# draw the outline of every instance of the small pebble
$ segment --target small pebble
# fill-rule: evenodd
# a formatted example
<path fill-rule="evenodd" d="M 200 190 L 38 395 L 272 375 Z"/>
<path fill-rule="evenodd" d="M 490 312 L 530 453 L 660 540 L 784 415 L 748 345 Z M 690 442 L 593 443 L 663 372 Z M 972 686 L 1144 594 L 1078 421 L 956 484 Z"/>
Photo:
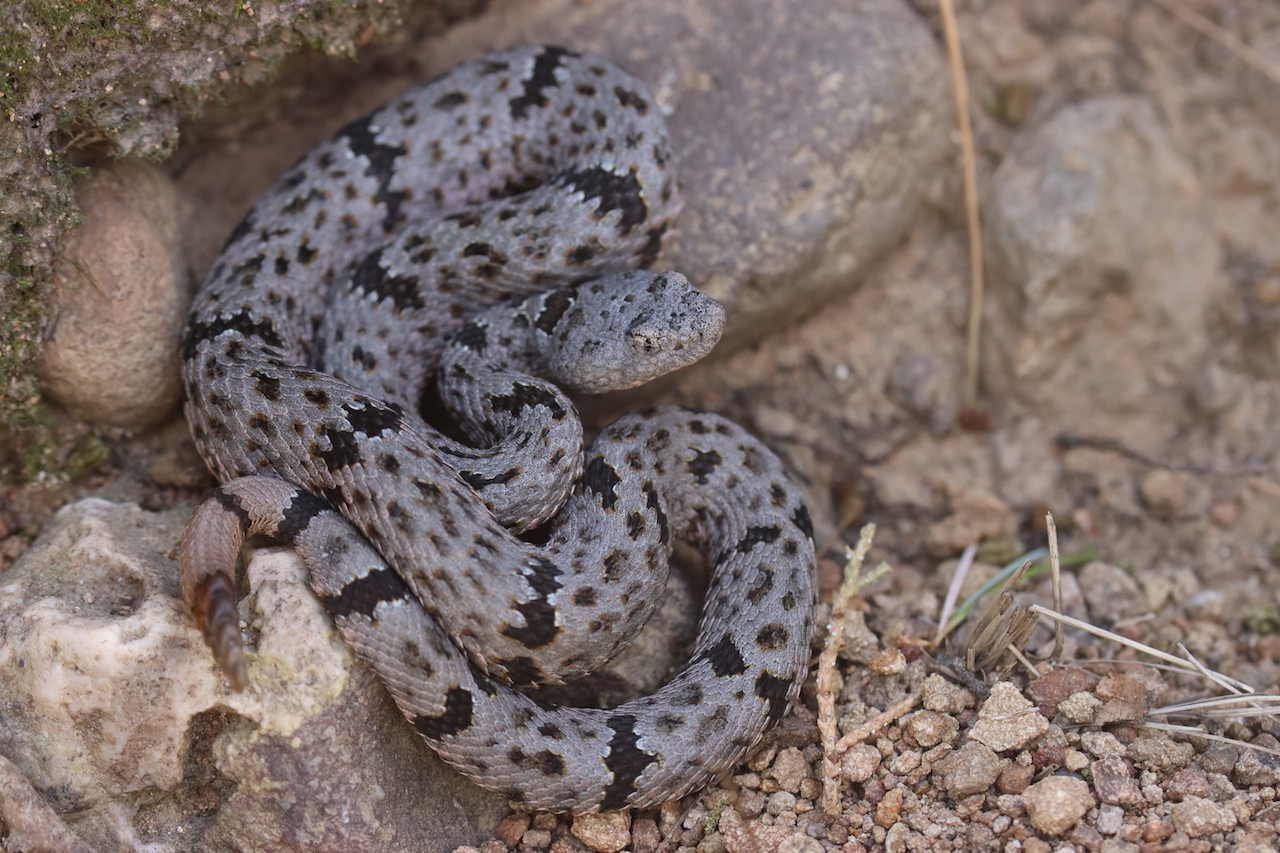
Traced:
<path fill-rule="evenodd" d="M 993 687 L 990 695 L 979 710 L 978 719 L 970 733 L 972 739 L 985 744 L 997 753 L 1022 748 L 1049 729 L 1049 723 L 1036 706 L 1026 699 L 1014 684 L 1007 682 L 999 682 Z"/>
<path fill-rule="evenodd" d="M 494 836 L 508 847 L 514 847 L 521 839 L 526 831 L 530 828 L 531 816 L 527 814 L 513 814 L 502 819 L 494 830 Z"/>
<path fill-rule="evenodd" d="M 571 832 L 589 848 L 597 853 L 617 853 L 627 847 L 631 840 L 631 819 L 630 812 L 626 810 L 620 810 L 574 816 Z"/>
<path fill-rule="evenodd" d="M 974 794 L 984 793 L 994 785 L 1002 769 L 1003 762 L 989 747 L 972 739 L 959 750 L 941 763 L 948 768 L 944 782 L 944 786 L 953 799 L 959 800 Z"/>
<path fill-rule="evenodd" d="M 1217 833 L 1230 831 L 1236 827 L 1238 820 L 1233 810 L 1227 806 L 1202 797 L 1190 796 L 1171 806 L 1170 813 L 1174 827 L 1192 838 L 1201 838 Z"/>
<path fill-rule="evenodd" d="M 1022 795 L 1022 801 L 1027 810 L 1028 818 L 1035 829 L 1050 835 L 1062 835 L 1072 829 L 1095 803 L 1088 784 L 1081 779 L 1071 776 L 1050 776 L 1030 786 Z"/>

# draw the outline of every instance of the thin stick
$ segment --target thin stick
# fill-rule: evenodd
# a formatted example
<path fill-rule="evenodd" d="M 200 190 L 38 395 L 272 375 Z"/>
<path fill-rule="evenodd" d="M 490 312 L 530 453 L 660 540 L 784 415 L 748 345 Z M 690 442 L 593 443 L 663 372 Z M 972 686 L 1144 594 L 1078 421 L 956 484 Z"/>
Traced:
<path fill-rule="evenodd" d="M 1064 610 L 1061 580 L 1060 558 L 1056 528 L 1052 513 L 1046 511 L 1046 526 L 1047 532 L 1053 596 L 1054 610 L 1060 613 Z M 1064 629 L 1061 622 L 1055 622 L 1055 645 L 1048 659 L 1056 660 L 1064 646 Z"/>
<path fill-rule="evenodd" d="M 886 726 L 891 724 L 904 715 L 912 710 L 920 699 L 921 691 L 918 689 L 906 698 L 862 725 L 846 734 L 835 746 L 836 755 L 841 755 L 854 745 L 867 739 Z"/>
<path fill-rule="evenodd" d="M 1280 84 L 1280 69 L 1261 53 L 1187 6 L 1179 0 L 1152 0 L 1181 21 L 1224 47 L 1247 64 Z"/>
<path fill-rule="evenodd" d="M 818 724 L 824 747 L 823 796 L 822 805 L 825 812 L 832 815 L 839 814 L 839 765 L 840 755 L 836 750 L 837 726 L 835 716 L 835 699 L 834 688 L 837 657 L 843 645 L 844 629 L 849 606 L 860 587 L 861 568 L 871 545 L 875 530 L 874 523 L 862 527 L 857 545 L 854 549 L 848 549 L 843 581 L 834 598 L 825 644 L 819 658 L 816 683 L 818 707 Z"/>
<path fill-rule="evenodd" d="M 935 646 L 940 644 L 946 633 L 946 627 L 955 608 L 959 593 L 971 568 L 977 553 L 977 543 L 972 543 L 964 549 L 953 574 L 938 622 L 938 630 L 933 641 Z"/>
<path fill-rule="evenodd" d="M 1139 643 L 1081 620 L 1048 609 L 1033 603 L 1027 608 L 1032 612 L 1050 619 L 1060 621 L 1064 624 L 1131 648 L 1174 665 L 1176 669 L 1186 674 L 1200 675 L 1201 671 L 1185 659 L 1177 657 L 1145 644 Z M 1246 693 L 1252 694 L 1255 690 L 1247 684 L 1218 673 L 1219 678 Z"/>
<path fill-rule="evenodd" d="M 939 0 L 957 110 L 961 142 L 971 267 L 971 294 L 968 319 L 966 373 L 963 401 L 965 408 L 976 407 L 984 278 L 983 246 L 979 213 L 976 173 L 976 156 L 969 111 L 969 97 L 954 8 L 952 0 Z"/>

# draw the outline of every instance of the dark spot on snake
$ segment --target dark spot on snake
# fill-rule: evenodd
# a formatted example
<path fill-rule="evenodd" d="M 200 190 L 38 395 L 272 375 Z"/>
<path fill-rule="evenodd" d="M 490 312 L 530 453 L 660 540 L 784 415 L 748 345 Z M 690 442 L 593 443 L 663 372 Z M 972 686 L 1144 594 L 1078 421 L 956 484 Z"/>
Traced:
<path fill-rule="evenodd" d="M 669 541 L 670 532 L 667 517 L 661 506 L 656 488 L 652 482 L 647 481 L 641 486 L 646 498 L 646 506 L 654 512 L 659 528 L 659 540 L 662 545 L 666 545 Z"/>
<path fill-rule="evenodd" d="M 686 725 L 686 719 L 681 716 L 673 714 L 665 714 L 654 720 L 654 728 L 659 734 L 668 735 L 676 731 Z"/>
<path fill-rule="evenodd" d="M 279 378 L 256 370 L 250 372 L 249 376 L 255 380 L 254 390 L 265 399 L 271 402 L 278 402 L 281 398 L 281 383 Z"/>
<path fill-rule="evenodd" d="M 755 681 L 755 694 L 769 703 L 768 714 L 771 724 L 776 724 L 781 721 L 786 712 L 788 704 L 788 697 L 793 683 L 789 679 L 776 676 L 764 669 Z"/>
<path fill-rule="evenodd" d="M 321 449 L 318 443 L 311 446 L 311 455 L 324 463 L 328 471 L 335 472 L 359 462 L 362 457 L 354 432 L 325 425 L 320 428 L 320 436 L 328 441 L 329 445 L 328 449 Z"/>
<path fill-rule="evenodd" d="M 597 595 L 596 591 L 593 587 L 588 586 L 580 588 L 574 592 L 572 600 L 575 605 L 584 607 L 596 605 L 597 599 Z"/>
<path fill-rule="evenodd" d="M 327 408 L 330 403 L 330 398 L 328 393 L 322 389 L 314 388 L 310 388 L 303 391 L 303 397 L 309 402 L 322 409 Z"/>
<path fill-rule="evenodd" d="M 714 450 L 704 452 L 694 448 L 694 458 L 687 463 L 687 470 L 695 479 L 698 484 L 703 485 L 707 484 L 710 476 L 723 461 L 721 455 Z"/>
<path fill-rule="evenodd" d="M 542 298 L 542 307 L 534 323 L 535 327 L 547 334 L 551 334 L 565 313 L 573 304 L 575 300 L 575 294 L 573 290 L 568 288 L 559 288 L 545 293 Z"/>
<path fill-rule="evenodd" d="M 813 537 L 813 525 L 808 511 L 806 506 L 802 504 L 798 507 L 793 515 L 792 520 L 805 536 L 811 540 Z"/>
<path fill-rule="evenodd" d="M 755 640 L 757 647 L 765 651 L 776 651 L 784 647 L 789 642 L 790 636 L 785 627 L 778 623 L 769 623 L 758 630 Z"/>
<path fill-rule="evenodd" d="M 633 511 L 627 514 L 626 523 L 628 536 L 633 542 L 642 534 L 646 526 L 646 522 L 643 514 L 637 511 Z"/>
<path fill-rule="evenodd" d="M 755 526 L 749 527 L 743 536 L 734 546 L 734 550 L 739 553 L 747 553 L 759 544 L 767 544 L 775 542 L 781 536 L 781 528 L 777 524 L 766 526 Z"/>
<path fill-rule="evenodd" d="M 606 583 L 614 582 L 620 579 L 625 568 L 629 553 L 615 548 L 603 558 L 602 563 L 604 579 Z"/>
<path fill-rule="evenodd" d="M 510 100 L 509 105 L 512 117 L 518 120 L 526 118 L 533 107 L 546 107 L 548 100 L 543 91 L 557 86 L 555 71 L 561 66 L 563 57 L 577 55 L 560 47 L 547 47 L 535 59 L 532 71 L 524 82 L 522 93 L 517 97 Z"/>
<path fill-rule="evenodd" d="M 380 567 L 371 570 L 366 574 L 346 582 L 336 594 L 319 596 L 320 602 L 333 617 L 348 617 L 356 613 L 371 619 L 378 605 L 385 602 L 410 601 L 413 595 L 405 582 L 390 568 Z"/>
<path fill-rule="evenodd" d="M 514 657 L 516 658 L 503 659 L 494 661 L 494 666 L 506 672 L 507 678 L 512 685 L 525 686 L 538 684 L 545 680 L 545 676 L 540 666 L 531 658 L 527 656 Z"/>
<path fill-rule="evenodd" d="M 486 325 L 478 320 L 474 320 L 461 327 L 454 337 L 454 342 L 459 345 L 478 354 L 483 354 L 487 346 L 487 336 Z"/>
<path fill-rule="evenodd" d="M 470 211 L 462 211 L 444 217 L 444 221 L 454 222 L 461 228 L 469 228 L 478 227 L 483 224 L 483 219 L 475 213 Z"/>
<path fill-rule="evenodd" d="M 444 492 L 440 485 L 434 482 L 423 480 L 417 477 L 413 477 L 410 481 L 411 485 L 415 486 L 419 491 L 423 497 L 433 503 L 439 502 L 443 496 Z"/>
<path fill-rule="evenodd" d="M 472 242 L 465 247 L 463 251 L 463 257 L 475 257 L 480 256 L 489 258 L 495 264 L 501 266 L 506 264 L 509 260 L 507 256 L 487 242 Z"/>
<path fill-rule="evenodd" d="M 603 455 L 596 455 L 589 460 L 584 467 L 580 482 L 584 488 L 594 493 L 600 498 L 602 507 L 607 511 L 613 511 L 619 497 L 615 488 L 621 483 L 621 479 L 607 461 Z"/>
<path fill-rule="evenodd" d="M 747 667 L 745 660 L 733 641 L 733 634 L 729 631 L 716 644 L 706 650 L 699 656 L 708 662 L 716 676 L 722 677 L 738 675 L 746 671 Z"/>
<path fill-rule="evenodd" d="M 405 191 L 393 191 L 388 188 L 395 174 L 395 159 L 408 152 L 404 145 L 388 145 L 377 141 L 373 125 L 374 114 L 355 121 L 338 131 L 337 136 L 346 138 L 352 152 L 367 159 L 369 164 L 366 168 L 364 174 L 377 180 L 378 188 L 374 195 L 375 202 L 386 205 L 386 213 L 383 220 L 384 230 L 391 231 L 401 220 L 399 209 L 408 195 Z"/>
<path fill-rule="evenodd" d="M 393 275 L 381 265 L 385 247 L 381 247 L 364 258 L 356 267 L 351 276 L 350 285 L 353 291 L 372 296 L 379 300 L 391 299 L 397 311 L 419 310 L 425 306 L 419 291 L 419 281 L 416 277 Z"/>
<path fill-rule="evenodd" d="M 566 262 L 572 265 L 578 265 L 587 263 L 595 257 L 603 253 L 606 249 L 594 238 L 588 242 L 580 245 L 568 251 L 565 256 Z"/>
<path fill-rule="evenodd" d="M 389 453 L 378 455 L 377 461 L 380 467 L 389 473 L 394 474 L 399 471 L 401 464 L 396 456 Z"/>
<path fill-rule="evenodd" d="M 786 500 L 787 494 L 785 489 L 779 483 L 773 482 L 770 487 L 771 502 L 774 507 L 780 507 L 784 505 Z"/>
<path fill-rule="evenodd" d="M 324 512 L 332 510 L 332 506 L 321 498 L 305 490 L 296 490 L 288 505 L 281 510 L 281 519 L 276 529 L 276 534 L 282 542 L 293 544 L 300 535 L 306 531 L 312 520 Z"/>
<path fill-rule="evenodd" d="M 275 273 L 279 276 L 285 276 L 288 274 L 289 266 L 289 262 L 287 258 L 281 257 L 277 257 L 275 261 Z"/>
<path fill-rule="evenodd" d="M 394 403 L 381 403 L 366 397 L 357 397 L 350 403 L 344 403 L 341 407 L 352 429 L 362 433 L 371 438 L 380 437 L 384 432 L 397 433 L 403 425 L 403 412 L 399 405 Z M 358 402 L 363 407 L 356 407 Z"/>
<path fill-rule="evenodd" d="M 719 705 L 712 713 L 702 716 L 697 725 L 697 735 L 699 739 L 705 740 L 715 737 L 727 727 L 729 708 L 725 705 Z M 742 697 L 739 693 L 735 698 L 740 701 Z"/>
<path fill-rule="evenodd" d="M 771 592 L 774 586 L 774 570 L 765 567 L 761 567 L 758 582 L 746 593 L 746 599 L 752 606 L 758 606 L 763 599 Z"/>
<path fill-rule="evenodd" d="M 796 605 L 796 598 L 793 592 L 789 591 L 784 594 L 781 600 L 781 605 L 784 610 L 790 612 Z"/>
<path fill-rule="evenodd" d="M 446 736 L 457 735 L 471 726 L 473 721 L 473 701 L 470 691 L 458 686 L 452 686 L 445 694 L 444 709 L 440 715 L 414 715 L 413 725 L 422 736 L 430 740 L 437 741 Z"/>
<path fill-rule="evenodd" d="M 361 345 L 355 345 L 352 349 L 350 354 L 352 360 L 360 365 L 365 372 L 370 372 L 376 369 L 378 362 L 377 358 L 373 353 L 366 351 Z"/>
<path fill-rule="evenodd" d="M 694 681 L 683 685 L 679 685 L 677 689 L 669 691 L 667 695 L 673 705 L 680 706 L 697 706 L 703 704 L 705 698 L 703 686 L 698 682 Z"/>
<path fill-rule="evenodd" d="M 615 86 L 613 91 L 620 105 L 634 109 L 642 116 L 648 113 L 648 103 L 637 93 L 625 89 L 620 86 Z"/>
<path fill-rule="evenodd" d="M 688 422 L 688 424 L 690 431 L 698 435 L 708 434 L 709 430 L 705 423 L 698 419 L 693 419 Z"/>
<path fill-rule="evenodd" d="M 275 434 L 275 428 L 273 422 L 265 415 L 261 413 L 254 413 L 248 418 L 247 423 L 250 428 L 257 430 L 269 436 Z"/>
<path fill-rule="evenodd" d="M 635 789 L 635 781 L 646 768 L 657 760 L 655 756 L 640 749 L 638 743 L 639 738 L 634 730 L 638 720 L 633 714 L 613 714 L 606 722 L 607 727 L 613 731 L 608 747 L 609 753 L 604 762 L 612 776 L 600 806 L 602 810 L 614 810 L 622 807 Z"/>
<path fill-rule="evenodd" d="M 560 740 L 564 738 L 564 734 L 560 727 L 553 723 L 548 722 L 538 726 L 538 732 L 543 736 L 555 740 Z"/>
<path fill-rule="evenodd" d="M 490 485 L 509 483 L 521 473 L 520 467 L 511 467 L 505 471 L 492 477 L 473 471 L 458 470 L 459 476 L 472 488 L 478 491 Z"/>
<path fill-rule="evenodd" d="M 462 91 L 453 91 L 442 96 L 434 102 L 433 107 L 442 110 L 448 110 L 467 103 L 470 99 L 469 95 Z"/>
<path fill-rule="evenodd" d="M 556 395 L 543 386 L 517 381 L 511 384 L 510 393 L 490 396 L 488 403 L 492 409 L 516 415 L 524 409 L 540 405 L 548 409 L 555 420 L 563 419 L 567 414 Z"/>
<path fill-rule="evenodd" d="M 588 168 L 565 173 L 554 182 L 569 191 L 582 193 L 584 201 L 598 201 L 593 217 L 598 222 L 614 211 L 620 212 L 619 233 L 623 236 L 628 235 L 636 227 L 643 224 L 648 215 L 648 208 L 634 168 L 630 169 L 626 175 L 619 175 L 600 167 Z"/>
<path fill-rule="evenodd" d="M 212 496 L 222 508 L 235 516 L 242 533 L 246 533 L 250 528 L 252 521 L 250 514 L 242 505 L 240 497 L 227 491 L 225 487 L 219 487 Z"/>
<path fill-rule="evenodd" d="M 182 346 L 184 359 L 190 360 L 195 357 L 197 347 L 200 342 L 214 339 L 223 333 L 229 331 L 237 332 L 246 339 L 257 339 L 268 346 L 281 347 L 283 343 L 270 320 L 255 321 L 251 316 L 248 309 L 243 308 L 229 315 L 219 316 L 207 322 L 199 321 L 193 316 L 186 324 Z M 228 357 L 235 358 L 236 354 L 230 351 L 230 343 L 227 352 Z"/>
<path fill-rule="evenodd" d="M 526 624 L 519 628 L 508 625 L 501 630 L 502 634 L 516 640 L 531 649 L 543 647 L 556 638 L 561 630 L 555 623 L 556 609 L 548 600 L 549 596 L 561 588 L 559 578 L 561 572 L 558 566 L 546 558 L 534 556 L 529 559 L 522 573 L 536 597 L 530 601 L 516 605 L 514 609 L 522 615 Z"/>
<path fill-rule="evenodd" d="M 293 198 L 282 210 L 284 214 L 295 215 L 300 213 L 308 207 L 314 201 L 322 201 L 329 197 L 327 193 L 316 187 L 314 187 L 305 194 L 301 194 Z"/>

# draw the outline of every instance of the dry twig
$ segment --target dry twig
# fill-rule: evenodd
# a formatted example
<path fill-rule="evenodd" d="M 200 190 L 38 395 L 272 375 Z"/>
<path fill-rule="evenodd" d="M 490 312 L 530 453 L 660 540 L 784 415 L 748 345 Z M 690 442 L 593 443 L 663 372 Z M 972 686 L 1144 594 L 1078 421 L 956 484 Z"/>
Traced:
<path fill-rule="evenodd" d="M 839 814 L 839 766 L 841 752 L 836 741 L 838 733 L 835 715 L 835 678 L 837 657 L 842 647 L 846 620 L 850 604 L 859 591 L 883 575 L 887 568 L 882 564 L 864 580 L 861 576 L 861 569 L 875 533 L 874 523 L 862 527 L 856 547 L 847 551 L 847 560 L 842 583 L 834 598 L 824 646 L 819 658 L 816 682 L 818 706 L 818 724 L 824 748 L 823 785 L 823 809 L 829 814 Z"/>
<path fill-rule="evenodd" d="M 976 407 L 984 278 L 983 246 L 979 213 L 976 171 L 976 154 L 969 112 L 969 97 L 954 8 L 952 0 L 938 0 L 953 83 L 961 141 L 966 209 L 970 248 L 971 274 L 971 289 L 967 336 L 966 376 L 963 400 L 964 407 L 972 409 Z"/>

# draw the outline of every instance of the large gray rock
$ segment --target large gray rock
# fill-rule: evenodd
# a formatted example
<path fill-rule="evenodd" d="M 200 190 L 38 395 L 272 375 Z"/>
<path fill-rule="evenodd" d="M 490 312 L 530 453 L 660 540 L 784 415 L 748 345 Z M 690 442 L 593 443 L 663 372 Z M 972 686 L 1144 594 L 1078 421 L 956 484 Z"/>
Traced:
<path fill-rule="evenodd" d="M 0 754 L 11 760 L 84 839 L 103 851 L 159 842 L 174 850 L 444 850 L 485 839 L 507 807 L 501 798 L 481 791 L 440 762 L 405 721 L 371 672 L 354 659 L 305 585 L 305 571 L 288 551 L 262 551 L 249 565 L 249 592 L 241 607 L 252 638 L 251 690 L 236 695 L 223 683 L 181 600 L 174 555 L 187 510 L 153 514 L 134 506 L 89 499 L 63 509 L 5 576 L 0 597 Z"/>
<path fill-rule="evenodd" d="M 1209 346 L 1205 310 L 1225 288 L 1219 273 L 1219 248 L 1210 208 L 1196 176 L 1177 150 L 1155 107 L 1143 97 L 1110 95 L 1064 107 L 1041 124 L 1024 132 L 994 175 L 986 213 L 991 261 L 989 324 L 984 330 L 984 382 L 1036 405 L 1053 405 L 1058 430 L 1067 431 L 1102 412 L 1129 415 L 1126 437 L 1141 445 L 1171 428 L 1183 406 L 1184 388 L 1199 376 Z M 1143 365 L 1144 369 L 1113 370 L 1114 364 Z"/>
<path fill-rule="evenodd" d="M 709 0 L 695 4 L 671 0 L 554 1 L 500 6 L 417 48 L 412 55 L 424 74 L 392 80 L 375 77 L 353 100 L 324 112 L 325 125 L 305 129 L 311 144 L 396 91 L 486 51 L 527 43 L 560 44 L 605 55 L 645 80 L 668 119 L 686 203 L 655 267 L 676 268 L 728 308 L 727 348 L 760 337 L 856 285 L 874 260 L 904 239 L 942 166 L 952 163 L 954 115 L 946 69 L 931 32 L 903 0 L 842 0 L 819 4 L 798 0 Z M 234 166 L 211 160 L 188 165 L 183 179 L 214 208 L 221 193 L 253 197 L 234 173 L 258 174 L 264 156 L 279 159 L 278 175 L 302 152 L 298 128 L 281 121 L 275 134 L 286 143 L 277 151 L 256 149 L 254 136 L 246 142 L 253 161 Z M 221 245 L 237 218 L 219 210 L 218 229 L 203 241 L 209 246 Z"/>

